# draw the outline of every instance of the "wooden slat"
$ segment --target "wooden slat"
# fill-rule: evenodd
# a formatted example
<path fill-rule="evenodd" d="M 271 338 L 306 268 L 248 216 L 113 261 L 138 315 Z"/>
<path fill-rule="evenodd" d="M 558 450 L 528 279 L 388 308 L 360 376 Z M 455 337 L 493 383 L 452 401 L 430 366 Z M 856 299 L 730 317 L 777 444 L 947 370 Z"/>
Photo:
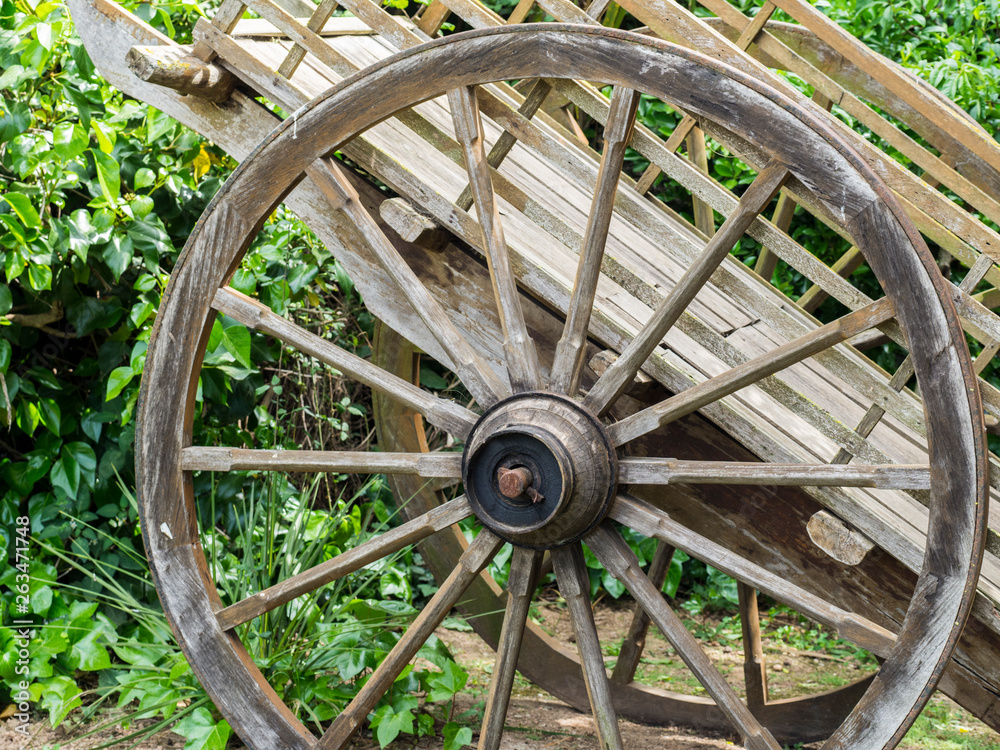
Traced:
<path fill-rule="evenodd" d="M 767 702 L 767 678 L 762 643 L 756 589 L 742 582 L 737 583 L 742 638 L 744 651 L 744 681 L 746 690 L 748 709 L 757 716 Z"/>
<path fill-rule="evenodd" d="M 507 604 L 493 671 L 491 675 L 489 692 L 481 728 L 478 750 L 498 750 L 502 737 L 523 637 L 532 599 L 538 580 L 542 557 L 541 552 L 514 546 L 511 560 L 507 586 Z"/>
<path fill-rule="evenodd" d="M 615 87 L 604 132 L 604 148 L 578 266 L 564 331 L 556 347 L 549 384 L 551 390 L 573 396 L 578 388 L 592 310 L 612 217 L 619 180 L 640 97 L 638 92 L 622 87 Z"/>
<path fill-rule="evenodd" d="M 608 432 L 616 445 L 621 445 L 708 404 L 799 361 L 889 320 L 895 315 L 888 300 L 883 299 L 859 311 L 855 311 L 812 332 L 781 346 L 761 357 L 749 361 L 666 400 L 611 425 Z"/>
<path fill-rule="evenodd" d="M 895 641 L 895 634 L 866 619 L 845 611 L 738 556 L 731 551 L 671 520 L 668 515 L 639 500 L 620 497 L 613 504 L 609 515 L 613 519 L 641 533 L 661 540 L 747 584 L 788 605 L 800 613 L 834 630 L 844 638 L 882 657 L 887 657 Z"/>
<path fill-rule="evenodd" d="M 584 677 L 601 748 L 609 750 L 622 750 L 623 746 L 595 622 L 590 599 L 590 586 L 581 546 L 578 542 L 553 549 L 551 553 L 560 593 L 566 601 L 570 614 L 583 667 Z"/>

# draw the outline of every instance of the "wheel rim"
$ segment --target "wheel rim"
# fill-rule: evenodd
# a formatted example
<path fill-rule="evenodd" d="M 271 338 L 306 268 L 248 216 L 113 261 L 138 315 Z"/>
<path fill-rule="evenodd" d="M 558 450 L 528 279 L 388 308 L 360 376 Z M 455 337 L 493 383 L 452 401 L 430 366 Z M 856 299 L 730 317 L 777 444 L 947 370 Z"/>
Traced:
<path fill-rule="evenodd" d="M 267 314 L 228 293 L 217 294 L 244 253 L 255 230 L 306 171 L 323 180 L 312 161 L 403 106 L 451 90 L 453 112 L 470 105 L 463 87 L 484 82 L 483 70 L 503 70 L 502 78 L 567 77 L 609 82 L 627 93 L 634 86 L 736 130 L 741 112 L 750 106 L 768 112 L 772 121 L 746 127 L 744 136 L 775 158 L 768 179 L 789 165 L 824 165 L 826 171 L 792 167 L 795 176 L 844 215 L 882 284 L 908 337 L 927 408 L 933 502 L 925 568 L 914 599 L 929 605 L 910 609 L 888 661 L 855 710 L 828 743 L 828 747 L 881 747 L 895 744 L 933 689 L 967 614 L 981 552 L 985 484 L 983 436 L 972 428 L 980 413 L 972 368 L 961 349 L 962 335 L 931 258 L 893 200 L 861 161 L 817 122 L 773 92 L 722 65 L 662 43 L 610 31 L 558 26 L 475 33 L 405 53 L 341 84 L 297 114 L 295 139 L 290 125 L 280 128 L 240 167 L 206 212 L 179 262 L 158 320 L 143 385 L 137 453 L 145 539 L 158 589 L 167 615 L 200 678 L 240 734 L 255 747 L 309 747 L 315 740 L 268 687 L 233 634 L 220 628 L 216 612 L 221 608 L 199 547 L 189 472 L 198 465 L 186 459 L 197 374 L 215 308 L 259 326 Z M 558 578 L 575 616 L 588 686 L 604 741 L 618 745 L 603 666 L 589 634 L 578 545 L 559 547 L 554 556 Z M 505 327 L 509 375 L 516 394 L 542 385 L 520 314 L 511 273 L 502 256 L 489 258 Z M 717 384 L 610 426 L 611 439 L 620 445 L 722 393 Z M 506 394 L 506 385 L 463 343 L 446 337 L 442 341 L 464 382 L 486 407 Z M 586 538 L 591 548 L 641 594 L 649 592 L 613 531 L 601 524 Z M 539 561 L 528 551 L 516 555 L 524 590 L 508 598 L 508 623 L 501 640 L 513 648 Z M 469 584 L 500 543 L 483 532 L 447 591 Z M 744 705 L 724 707 L 751 747 L 776 747 Z M 339 747 L 368 713 L 363 700 L 344 712 L 318 746 Z M 570 341 L 555 362 L 557 390 L 575 390 L 581 346 Z M 438 423 L 467 434 L 472 422 L 461 410 L 410 395 Z M 640 505 L 617 500 L 609 517 L 638 526 L 658 517 Z M 598 413 L 619 394 L 611 378 L 603 391 L 592 389 L 583 403 Z M 889 320 L 887 304 L 850 319 L 851 326 Z M 671 611 L 650 601 L 662 630 L 672 628 Z M 490 205 L 489 185 L 480 185 L 479 205 Z M 723 686 L 715 685 L 717 703 L 729 700 Z M 476 125 L 458 117 L 457 131 Z M 803 135 L 797 141 L 774 122 Z M 368 95 L 373 89 L 384 95 L 374 103 Z M 410 629 L 419 636 L 425 620 Z M 588 311 L 579 330 L 586 334 Z"/>

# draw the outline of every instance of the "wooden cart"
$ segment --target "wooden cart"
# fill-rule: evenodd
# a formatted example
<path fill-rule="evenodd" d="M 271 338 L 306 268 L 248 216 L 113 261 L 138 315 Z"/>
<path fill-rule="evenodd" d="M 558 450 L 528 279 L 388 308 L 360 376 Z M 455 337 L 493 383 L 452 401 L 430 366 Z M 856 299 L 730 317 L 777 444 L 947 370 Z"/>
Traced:
<path fill-rule="evenodd" d="M 498 748 L 515 670 L 597 719 L 602 747 L 621 747 L 615 717 L 736 731 L 752 749 L 823 738 L 830 748 L 892 748 L 937 687 L 995 728 L 1000 727 L 1000 538 L 986 523 L 1000 479 L 983 434 L 983 416 L 1000 417 L 1000 391 L 977 376 L 1000 347 L 998 235 L 973 212 L 1000 222 L 1000 147 L 943 96 L 859 44 L 802 0 L 769 0 L 751 20 L 722 0 L 702 0 L 716 18 L 699 18 L 671 0 L 626 0 L 618 5 L 644 27 L 642 36 L 602 28 L 606 0 L 581 9 L 567 0 L 523 0 L 505 20 L 474 0 L 433 0 L 416 18 L 390 14 L 372 0 L 225 0 L 211 22 L 198 22 L 193 48 L 179 47 L 108 0 L 69 0 L 75 22 L 98 68 L 113 84 L 211 138 L 243 163 L 213 202 L 185 249 L 160 312 L 144 379 L 137 450 L 144 534 L 161 601 L 194 669 L 233 726 L 253 748 L 341 748 L 440 620 L 458 601 L 497 656 L 479 747 Z M 193 509 L 190 472 L 246 469 L 388 473 L 411 521 L 391 532 L 242 602 L 223 607 L 205 565 Z M 236 638 L 237 625 L 433 533 L 421 550 L 442 586 L 363 689 L 319 739 L 277 698 Z M 218 312 L 292 345 L 373 388 L 382 453 L 270 451 L 190 445 L 193 394 L 208 331 Z M 361 360 L 226 286 L 261 222 L 284 200 L 342 262 L 382 324 L 371 360 Z M 831 692 L 790 700 L 768 700 L 755 592 L 762 591 L 880 656 L 877 676 Z M 738 578 L 745 649 L 745 701 L 723 678 L 657 591 L 676 548 Z M 639 603 L 612 674 L 606 672 L 588 596 L 581 539 Z M 633 679 L 652 620 L 705 687 L 706 699 L 673 694 Z M 551 564 L 572 617 L 578 648 L 554 641 L 526 618 L 541 567 Z M 420 351 L 456 371 L 477 404 L 471 409 L 423 390 L 413 376 Z M 850 251 L 829 266 L 794 237 L 797 206 L 850 240 Z M 740 156 L 758 175 L 740 198 L 709 175 L 705 136 Z M 644 94 L 667 103 L 683 117 L 666 139 L 634 122 Z M 835 104 L 912 162 L 907 169 L 826 113 Z M 650 192 L 661 173 L 691 193 L 691 223 Z M 888 339 L 906 346 L 910 356 L 890 375 L 858 351 Z M 612 521 L 661 541 L 645 572 Z M 769 283 L 780 261 L 814 283 L 795 301 Z M 515 544 L 506 593 L 482 570 L 505 541 Z M 424 421 L 464 441 L 465 454 L 427 453 Z M 969 269 L 958 286 L 942 277 L 920 234 Z M 604 126 L 600 154 L 581 141 L 567 106 Z M 863 262 L 875 273 L 886 296 L 875 301 L 850 280 Z M 745 233 L 763 246 L 753 270 L 728 254 Z M 651 163 L 637 180 L 620 173 L 627 145 Z M 391 199 L 331 156 L 336 150 L 396 193 Z M 830 296 L 848 312 L 824 326 L 811 313 Z M 449 18 L 476 31 L 424 46 Z M 810 102 L 774 70 L 790 71 L 815 89 Z M 470 544 L 455 525 L 472 514 L 483 528 Z M 293 114 L 281 123 L 256 95 Z M 965 335 L 983 347 L 971 361 Z M 770 21 L 779 8 L 799 23 Z M 464 496 L 441 490 L 462 480 Z M 770 221 L 761 213 L 780 195 Z M 905 387 L 916 373 L 920 395 Z"/>

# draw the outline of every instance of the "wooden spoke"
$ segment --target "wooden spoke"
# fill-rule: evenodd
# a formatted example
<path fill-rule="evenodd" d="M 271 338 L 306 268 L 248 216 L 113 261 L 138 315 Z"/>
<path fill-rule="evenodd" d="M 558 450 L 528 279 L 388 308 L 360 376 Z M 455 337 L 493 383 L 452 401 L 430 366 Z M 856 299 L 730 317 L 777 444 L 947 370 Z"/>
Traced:
<path fill-rule="evenodd" d="M 525 118 L 530 119 L 534 116 L 552 90 L 552 86 L 547 81 L 539 79 L 534 82 L 517 112 Z M 489 166 L 494 169 L 498 169 L 517 142 L 517 137 L 508 130 L 504 131 L 491 149 L 486 160 Z M 471 183 L 464 189 L 455 203 L 463 210 L 468 211 L 473 204 L 474 200 Z"/>
<path fill-rule="evenodd" d="M 581 545 L 577 542 L 552 550 L 552 558 L 560 592 L 567 602 L 583 667 L 585 683 L 597 728 L 601 749 L 621 749 L 623 745 L 612 700 L 610 687 L 590 600 L 590 588 Z"/>
<path fill-rule="evenodd" d="M 983 253 L 972 266 L 960 284 L 959 289 L 970 294 L 994 266 L 991 256 Z M 914 375 L 914 365 L 912 356 L 908 355 L 898 367 L 889 382 L 889 387 L 896 391 L 901 391 Z M 867 438 L 881 420 L 885 413 L 885 409 L 874 403 L 867 411 L 855 431 L 863 438 Z M 848 464 L 854 456 L 842 447 L 831 461 L 832 464 Z M 989 344 L 984 350 L 984 354 L 991 358 L 996 352 L 995 348 L 991 354 Z M 978 357 L 973 368 L 978 365 L 979 361 Z"/>
<path fill-rule="evenodd" d="M 460 453 L 392 453 L 357 451 L 315 451 L 240 449 L 221 447 L 191 446 L 182 450 L 182 468 L 186 470 L 231 471 L 251 470 L 266 471 L 323 472 L 376 474 L 404 474 L 452 480 L 462 477 L 462 458 Z"/>
<path fill-rule="evenodd" d="M 640 605 L 644 608 L 706 690 L 744 738 L 746 747 L 755 750 L 781 750 L 771 735 L 757 720 L 725 680 L 694 637 L 664 600 L 659 590 L 642 572 L 635 555 L 617 532 L 605 522 L 586 537 L 586 542 L 605 568 L 626 586 Z"/>
<path fill-rule="evenodd" d="M 484 245 L 504 337 L 504 347 L 508 372 L 514 392 L 537 390 L 540 385 L 537 352 L 526 328 L 514 274 L 511 266 L 486 155 L 482 124 L 474 87 L 461 87 L 448 93 L 457 137 L 462 146 Z"/>
<path fill-rule="evenodd" d="M 655 311 L 650 319 L 621 355 L 598 380 L 585 399 L 584 404 L 598 414 L 604 414 L 632 380 L 643 364 L 746 230 L 768 204 L 789 176 L 787 168 L 781 162 L 771 161 L 760 173 L 741 198 L 734 212 L 711 239 L 699 257 L 688 269 Z"/>
<path fill-rule="evenodd" d="M 390 555 L 470 516 L 472 512 L 467 499 L 462 496 L 439 506 L 416 518 L 384 533 L 350 550 L 221 610 L 217 614 L 217 619 L 222 630 L 229 630 L 317 588 L 349 574 L 371 563 Z"/>
<path fill-rule="evenodd" d="M 634 124 L 636 111 L 640 97 L 638 91 L 616 86 L 612 96 L 610 109 L 604 133 L 605 142 L 583 244 L 581 251 L 567 318 L 561 338 L 557 345 L 550 380 L 550 389 L 556 392 L 574 395 L 578 386 L 590 320 L 624 158 Z"/>
<path fill-rule="evenodd" d="M 756 715 L 764 706 L 767 701 L 767 679 L 761 637 L 756 589 L 744 583 L 737 582 L 742 635 L 744 651 L 744 677 L 748 707 Z"/>
<path fill-rule="evenodd" d="M 930 489 L 930 467 L 917 465 L 855 465 L 851 466 L 820 464 L 778 464 L 755 462 L 688 461 L 665 458 L 625 458 L 619 462 L 619 482 L 623 484 L 655 485 L 676 484 L 717 484 L 870 487 L 885 489 Z"/>
<path fill-rule="evenodd" d="M 482 529 L 466 550 L 453 571 L 357 694 L 315 746 L 317 750 L 339 750 L 345 746 L 380 698 L 389 688 L 426 640 L 441 623 L 472 582 L 486 566 L 502 545 L 502 540 L 487 529 Z"/>
<path fill-rule="evenodd" d="M 889 299 L 883 298 L 830 323 L 792 340 L 764 354 L 694 386 L 610 426 L 609 433 L 616 445 L 621 445 L 702 407 L 854 336 L 861 332 L 885 323 L 895 316 Z"/>
<path fill-rule="evenodd" d="M 433 424 L 465 439 L 478 418 L 474 413 L 460 405 L 435 396 L 404 380 L 388 373 L 373 364 L 298 326 L 259 302 L 225 286 L 216 292 L 213 303 L 214 308 L 250 328 L 262 331 L 333 367 L 352 378 L 395 399 L 422 414 Z"/>
<path fill-rule="evenodd" d="M 331 158 L 320 158 L 306 172 L 335 209 L 343 211 L 364 238 L 384 269 L 390 276 L 450 359 L 453 368 L 475 399 L 485 408 L 510 392 L 508 388 L 452 323 L 440 302 L 433 297 L 365 208 L 356 191 Z"/>
<path fill-rule="evenodd" d="M 636 604 L 628 632 L 621 646 L 616 664 L 611 677 L 612 682 L 624 684 L 632 682 L 643 652 L 650 622 L 649 614 L 640 606 Z M 658 542 L 647 576 L 658 591 L 662 590 L 675 551 L 674 547 L 662 542 Z"/>
<path fill-rule="evenodd" d="M 837 631 L 842 637 L 880 656 L 887 656 L 895 641 L 895 634 L 866 619 L 837 607 L 757 565 L 736 555 L 730 550 L 672 520 L 667 514 L 637 499 L 620 496 L 612 504 L 609 517 L 647 536 L 659 539 L 786 604 L 802 614 Z"/>
<path fill-rule="evenodd" d="M 508 592 L 507 603 L 485 712 L 477 750 L 497 750 L 500 745 L 522 641 L 532 598 L 538 581 L 543 553 L 514 546 L 507 586 Z"/>

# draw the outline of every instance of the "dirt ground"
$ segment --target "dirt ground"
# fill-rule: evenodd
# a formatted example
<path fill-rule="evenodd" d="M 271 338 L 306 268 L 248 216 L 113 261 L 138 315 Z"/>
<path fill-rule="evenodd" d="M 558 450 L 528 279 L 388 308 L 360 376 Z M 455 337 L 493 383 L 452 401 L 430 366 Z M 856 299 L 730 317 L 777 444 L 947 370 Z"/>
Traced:
<path fill-rule="evenodd" d="M 549 747 L 564 750 L 598 750 L 594 722 L 589 714 L 580 713 L 551 698 L 541 689 L 517 676 L 502 750 L 541 750 Z M 774 631 L 782 626 L 780 619 L 771 623 L 771 636 L 764 641 L 771 698 L 828 690 L 860 678 L 872 667 L 860 664 L 853 658 L 793 648 Z M 437 635 L 448 644 L 457 661 L 470 673 L 469 681 L 454 709 L 455 716 L 474 709 L 487 694 L 495 654 L 473 632 L 439 629 Z M 0 724 L 0 750 L 88 750 L 123 737 L 128 732 L 117 726 L 82 740 L 73 740 L 86 730 L 51 730 L 42 716 L 31 725 L 31 737 L 26 744 L 21 734 L 15 733 L 13 719 Z M 733 737 L 707 736 L 680 727 L 649 727 L 622 720 L 620 724 L 625 747 L 670 750 L 734 749 Z M 710 656 L 736 690 L 742 694 L 742 647 L 738 638 L 739 626 L 709 617 L 691 624 Z M 647 682 L 673 691 L 698 695 L 704 692 L 658 633 L 651 629 L 639 677 Z M 550 634 L 567 644 L 575 640 L 564 608 L 543 603 L 532 609 L 532 620 Z M 617 643 L 631 619 L 631 609 L 615 605 L 598 606 L 595 616 L 604 643 Z M 185 740 L 170 732 L 161 733 L 137 746 L 137 750 L 181 750 Z M 391 747 L 440 750 L 443 746 L 441 738 L 408 738 L 394 742 Z M 351 746 L 357 750 L 375 750 L 379 745 L 369 736 L 361 735 Z M 119 750 L 133 747 L 132 742 L 120 742 L 109 746 Z M 613 654 L 606 656 L 610 666 L 614 659 Z"/>

